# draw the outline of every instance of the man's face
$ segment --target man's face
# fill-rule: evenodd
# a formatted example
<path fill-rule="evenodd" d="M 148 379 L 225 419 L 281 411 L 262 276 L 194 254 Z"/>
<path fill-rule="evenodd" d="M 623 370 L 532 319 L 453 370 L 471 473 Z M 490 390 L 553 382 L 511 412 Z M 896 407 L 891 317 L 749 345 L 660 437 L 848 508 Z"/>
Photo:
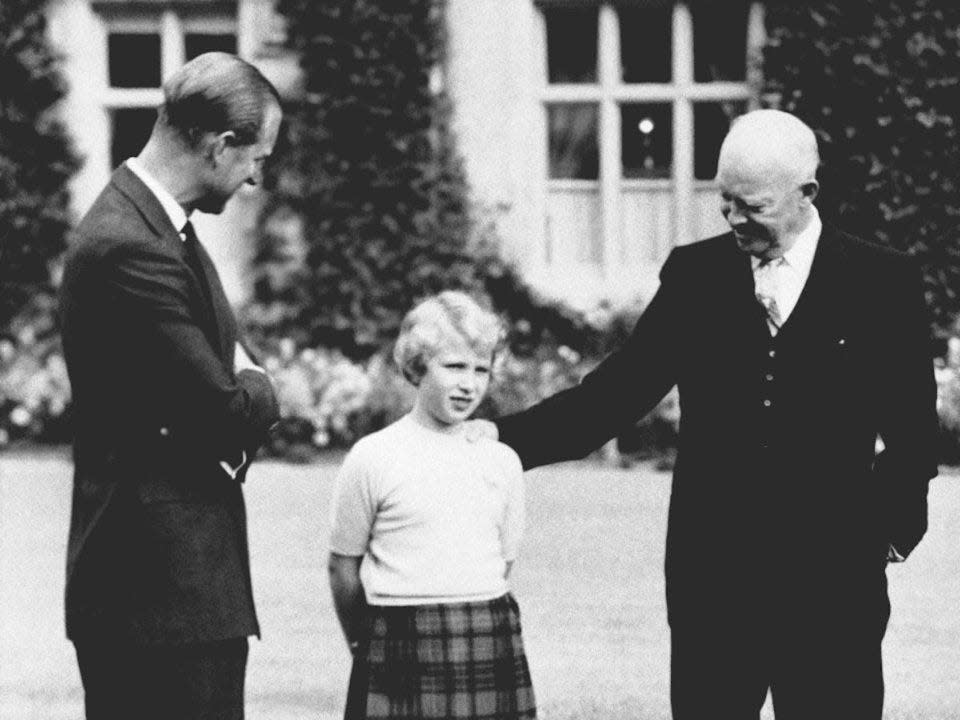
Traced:
<path fill-rule="evenodd" d="M 717 178 L 721 195 L 721 211 L 734 233 L 740 249 L 758 257 L 771 258 L 779 256 L 789 249 L 807 222 L 810 199 L 805 195 L 803 185 L 784 170 L 745 161 L 741 157 L 721 157 Z"/>
<path fill-rule="evenodd" d="M 222 212 L 228 200 L 245 184 L 255 186 L 261 182 L 263 165 L 272 152 L 278 136 L 282 114 L 276 103 L 270 103 L 258 139 L 251 145 L 233 145 L 226 143 L 215 154 L 214 165 L 209 176 L 204 196 L 196 206 L 200 211 L 215 214 Z"/>

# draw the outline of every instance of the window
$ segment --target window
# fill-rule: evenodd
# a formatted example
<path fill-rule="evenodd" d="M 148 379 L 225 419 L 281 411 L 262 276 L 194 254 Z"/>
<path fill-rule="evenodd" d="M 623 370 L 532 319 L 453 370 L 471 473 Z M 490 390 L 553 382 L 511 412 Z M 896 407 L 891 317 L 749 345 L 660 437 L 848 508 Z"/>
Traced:
<path fill-rule="evenodd" d="M 231 34 L 201 33 L 187 33 L 185 37 L 185 59 L 188 61 L 202 54 L 209 52 L 223 52 L 237 54 L 237 40 L 235 35 Z"/>
<path fill-rule="evenodd" d="M 109 86 L 117 88 L 142 88 L 159 86 L 161 79 L 161 39 L 159 33 L 112 32 L 108 38 Z"/>
<path fill-rule="evenodd" d="M 735 0 L 726 0 L 722 3 L 696 3 L 691 8 L 693 32 L 694 70 L 694 82 L 731 81 L 742 81 L 746 80 L 748 43 L 747 36 L 749 3 Z"/>
<path fill-rule="evenodd" d="M 761 4 L 742 0 L 721 3 L 588 1 L 535 0 L 541 9 L 546 68 L 541 99 L 544 104 L 547 158 L 544 263 L 566 264 L 586 283 L 589 277 L 581 272 L 592 267 L 602 281 L 633 275 L 638 265 L 659 265 L 673 245 L 725 230 L 714 185 L 717 152 L 731 121 L 754 103 L 754 80 L 764 35 Z"/>
<path fill-rule="evenodd" d="M 586 104 L 553 105 L 548 110 L 550 169 L 550 177 L 558 179 L 570 179 L 597 180 L 599 171 L 599 162 L 597 138 L 597 106 Z"/>
<path fill-rule="evenodd" d="M 618 18 L 619 22 L 620 63 L 622 70 L 621 78 L 623 83 L 667 83 L 671 81 L 672 73 L 672 37 L 671 28 L 672 16 L 670 7 L 640 8 L 624 7 L 619 10 Z"/>
<path fill-rule="evenodd" d="M 621 165 L 623 178 L 669 178 L 672 173 L 673 150 L 672 143 L 672 106 L 666 103 L 647 103 L 639 104 L 627 103 L 621 105 Z"/>
<path fill-rule="evenodd" d="M 126 4 L 100 3 L 98 7 L 107 30 L 107 86 L 104 99 L 104 106 L 109 116 L 110 148 L 109 166 L 115 168 L 129 157 L 138 153 L 149 136 L 156 118 L 156 110 L 162 102 L 162 81 L 186 61 L 210 50 L 237 53 L 236 19 L 232 14 L 226 15 L 181 4 L 174 8 L 152 9 L 148 6 L 131 6 Z"/>
<path fill-rule="evenodd" d="M 596 8 L 561 8 L 550 12 L 547 17 L 547 36 L 548 72 L 551 83 L 589 83 L 596 82 L 597 43 L 597 28 L 598 14 Z"/>

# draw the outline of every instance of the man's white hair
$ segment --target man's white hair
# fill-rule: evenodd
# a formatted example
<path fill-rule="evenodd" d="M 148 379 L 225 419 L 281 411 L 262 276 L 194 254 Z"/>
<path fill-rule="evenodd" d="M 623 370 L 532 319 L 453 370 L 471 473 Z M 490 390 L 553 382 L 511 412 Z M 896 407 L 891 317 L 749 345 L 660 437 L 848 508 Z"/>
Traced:
<path fill-rule="evenodd" d="M 794 115 L 783 111 L 771 109 L 762 109 L 749 112 L 735 119 L 721 146 L 718 169 L 722 169 L 735 158 L 737 162 L 777 170 L 800 182 L 815 180 L 819 157 L 816 135 L 811 128 Z"/>

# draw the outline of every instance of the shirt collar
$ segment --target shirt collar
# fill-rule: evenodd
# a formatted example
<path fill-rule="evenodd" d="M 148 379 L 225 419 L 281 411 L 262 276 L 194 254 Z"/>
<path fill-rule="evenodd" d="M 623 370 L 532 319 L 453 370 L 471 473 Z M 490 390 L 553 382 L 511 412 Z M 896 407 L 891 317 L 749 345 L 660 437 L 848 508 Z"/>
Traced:
<path fill-rule="evenodd" d="M 180 233 L 188 220 L 188 216 L 182 207 L 173 196 L 144 166 L 135 156 L 126 160 L 126 165 L 147 187 L 155 196 L 168 216 L 174 228 Z"/>
<path fill-rule="evenodd" d="M 796 270 L 803 276 L 808 275 L 811 267 L 823 226 L 819 213 L 815 206 L 811 206 L 812 216 L 805 228 L 799 233 L 794 243 L 789 250 L 785 251 L 782 257 L 786 265 Z M 752 256 L 752 266 L 755 271 L 762 262 L 759 258 Z"/>

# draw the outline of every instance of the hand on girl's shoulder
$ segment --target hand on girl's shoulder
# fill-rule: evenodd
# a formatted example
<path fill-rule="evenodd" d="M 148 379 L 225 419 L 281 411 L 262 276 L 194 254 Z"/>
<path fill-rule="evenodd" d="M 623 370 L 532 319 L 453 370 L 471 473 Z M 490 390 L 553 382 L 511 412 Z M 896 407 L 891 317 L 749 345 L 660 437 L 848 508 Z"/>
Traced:
<path fill-rule="evenodd" d="M 473 419 L 471 420 L 466 420 L 463 425 L 463 431 L 464 435 L 469 442 L 474 442 L 497 441 L 499 438 L 499 433 L 497 425 L 492 421 L 484 419 Z"/>
<path fill-rule="evenodd" d="M 523 472 L 522 462 L 518 454 L 509 446 L 498 441 L 494 442 L 486 441 L 490 448 L 490 452 L 495 453 L 496 460 L 505 475 L 510 476 L 521 476 Z"/>

